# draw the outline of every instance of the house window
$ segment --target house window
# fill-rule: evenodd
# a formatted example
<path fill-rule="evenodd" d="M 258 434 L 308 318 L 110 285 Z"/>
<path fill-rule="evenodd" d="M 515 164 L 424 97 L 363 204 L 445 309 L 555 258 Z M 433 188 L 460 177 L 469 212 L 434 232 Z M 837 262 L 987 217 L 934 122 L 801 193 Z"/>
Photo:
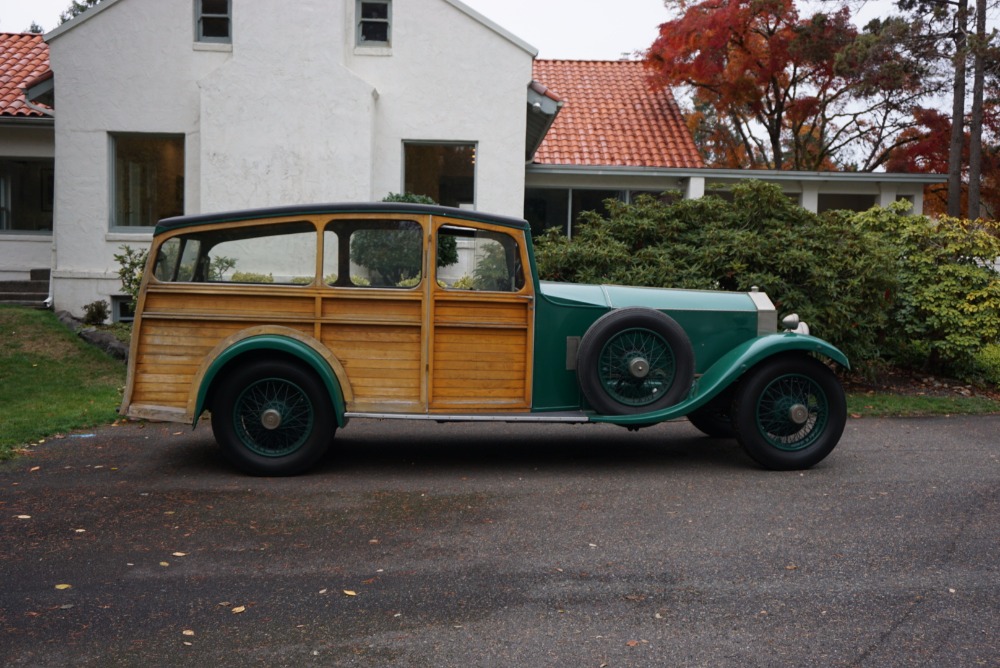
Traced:
<path fill-rule="evenodd" d="M 356 40 L 357 46 L 389 46 L 391 42 L 391 0 L 356 0 L 357 31 Z"/>
<path fill-rule="evenodd" d="M 117 295 L 111 296 L 112 304 L 112 322 L 134 322 L 134 306 L 131 296 Z"/>
<path fill-rule="evenodd" d="M 184 214 L 184 137 L 156 135 L 112 135 L 112 151 L 114 156 L 112 185 L 113 189 L 113 208 L 111 226 L 117 228 L 152 227 L 162 218 Z"/>
<path fill-rule="evenodd" d="M 428 196 L 440 205 L 467 208 L 474 208 L 475 198 L 475 173 L 476 145 L 471 143 L 440 143 L 404 142 L 404 188 L 406 192 Z"/>
<path fill-rule="evenodd" d="M 0 231 L 16 233 L 51 233 L 53 217 L 54 183 L 53 161 L 49 160 L 13 159 L 0 160 Z"/>
<path fill-rule="evenodd" d="M 196 24 L 196 41 L 201 42 L 224 43 L 231 43 L 231 5 L 230 0 L 195 0 Z"/>

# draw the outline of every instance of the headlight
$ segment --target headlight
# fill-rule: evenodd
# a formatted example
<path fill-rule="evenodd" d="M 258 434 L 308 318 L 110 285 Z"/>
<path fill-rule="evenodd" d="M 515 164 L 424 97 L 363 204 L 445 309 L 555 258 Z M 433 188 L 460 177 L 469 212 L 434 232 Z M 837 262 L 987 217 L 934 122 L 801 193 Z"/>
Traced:
<path fill-rule="evenodd" d="M 783 318 L 782 323 L 783 329 L 789 332 L 808 335 L 810 333 L 809 326 L 804 322 L 800 321 L 799 315 L 794 313 Z"/>

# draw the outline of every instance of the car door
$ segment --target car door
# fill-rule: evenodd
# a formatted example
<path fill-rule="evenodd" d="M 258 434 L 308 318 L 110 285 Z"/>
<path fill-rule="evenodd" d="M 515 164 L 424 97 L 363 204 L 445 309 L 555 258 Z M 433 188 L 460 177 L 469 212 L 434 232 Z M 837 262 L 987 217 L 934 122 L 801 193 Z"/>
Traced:
<path fill-rule="evenodd" d="M 534 285 L 525 270 L 529 266 L 523 229 L 436 217 L 432 222 L 431 246 L 434 279 L 429 286 L 427 327 L 429 408 L 432 413 L 475 413 L 480 414 L 528 411 L 531 406 L 532 355 L 534 332 Z"/>

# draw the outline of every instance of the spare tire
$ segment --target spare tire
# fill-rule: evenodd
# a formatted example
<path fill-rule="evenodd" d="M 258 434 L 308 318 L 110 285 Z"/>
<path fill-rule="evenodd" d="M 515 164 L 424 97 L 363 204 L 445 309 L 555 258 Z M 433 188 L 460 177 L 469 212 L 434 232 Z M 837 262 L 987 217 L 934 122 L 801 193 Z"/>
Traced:
<path fill-rule="evenodd" d="M 692 346 L 682 327 L 668 315 L 650 308 L 630 307 L 611 311 L 594 322 L 582 338 L 577 356 L 577 373 L 582 393 L 592 408 L 602 414 L 614 415 L 643 413 L 662 409 L 677 403 L 689 393 L 694 373 L 694 356 Z"/>

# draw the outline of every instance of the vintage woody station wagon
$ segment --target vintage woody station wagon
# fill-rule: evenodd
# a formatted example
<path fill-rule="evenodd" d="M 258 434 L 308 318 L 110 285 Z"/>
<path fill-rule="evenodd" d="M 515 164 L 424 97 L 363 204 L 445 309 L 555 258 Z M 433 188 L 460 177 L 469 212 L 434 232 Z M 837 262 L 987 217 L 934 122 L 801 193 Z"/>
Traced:
<path fill-rule="evenodd" d="M 213 433 L 229 459 L 245 472 L 270 475 L 301 473 L 316 462 L 351 418 L 394 418 L 465 421 L 605 422 L 636 428 L 684 416 L 709 436 L 737 438 L 756 462 L 773 469 L 808 468 L 828 455 L 840 438 L 847 417 L 843 390 L 826 361 L 848 366 L 844 355 L 789 315 L 779 333 L 776 310 L 764 292 L 736 293 L 567 284 L 538 281 L 528 225 L 522 220 L 435 206 L 381 203 L 304 206 L 171 218 L 157 225 L 138 302 L 122 413 L 131 417 L 191 423 L 210 410 Z"/>

